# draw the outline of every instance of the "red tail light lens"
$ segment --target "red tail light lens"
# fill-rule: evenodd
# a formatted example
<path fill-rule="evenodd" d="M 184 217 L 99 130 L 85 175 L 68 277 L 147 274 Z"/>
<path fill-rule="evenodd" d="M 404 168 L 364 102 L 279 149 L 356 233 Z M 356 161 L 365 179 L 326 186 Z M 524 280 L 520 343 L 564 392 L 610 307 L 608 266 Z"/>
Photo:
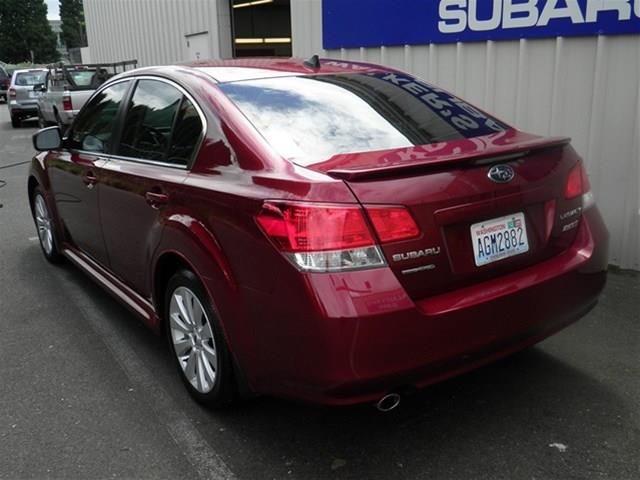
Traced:
<path fill-rule="evenodd" d="M 420 233 L 419 229 L 411 215 L 407 209 L 403 207 L 367 207 L 367 212 L 382 243 L 386 243 L 419 237 Z"/>
<path fill-rule="evenodd" d="M 70 95 L 67 95 L 63 96 L 63 109 L 66 111 L 72 111 L 73 109 L 72 100 Z"/>
<path fill-rule="evenodd" d="M 257 218 L 257 222 L 265 233 L 293 264 L 304 271 L 316 272 L 344 271 L 349 270 L 380 267 L 386 265 L 383 257 L 369 229 L 362 209 L 358 206 L 325 205 L 277 202 L 266 202 Z"/>
<path fill-rule="evenodd" d="M 386 265 L 379 247 L 376 243 L 368 224 L 363 209 L 357 205 L 334 205 L 272 201 L 264 203 L 262 210 L 256 218 L 259 226 L 285 256 L 301 270 L 317 272 L 339 271 L 378 267 Z M 367 213 L 382 243 L 386 243 L 418 237 L 420 233 L 419 229 L 408 210 L 403 207 L 372 207 L 367 207 Z"/>
<path fill-rule="evenodd" d="M 302 252 L 339 250 L 374 245 L 375 243 L 359 206 L 319 206 L 307 204 L 283 204 L 265 203 L 263 210 L 258 217 L 258 221 L 261 227 L 283 252 Z"/>
<path fill-rule="evenodd" d="M 588 178 L 582 162 L 577 163 L 569 173 L 565 188 L 565 198 L 570 199 L 574 198 L 590 191 L 590 186 Z"/>
<path fill-rule="evenodd" d="M 9 91 L 9 96 L 11 99 L 15 99 L 16 97 L 16 90 L 12 88 Z"/>

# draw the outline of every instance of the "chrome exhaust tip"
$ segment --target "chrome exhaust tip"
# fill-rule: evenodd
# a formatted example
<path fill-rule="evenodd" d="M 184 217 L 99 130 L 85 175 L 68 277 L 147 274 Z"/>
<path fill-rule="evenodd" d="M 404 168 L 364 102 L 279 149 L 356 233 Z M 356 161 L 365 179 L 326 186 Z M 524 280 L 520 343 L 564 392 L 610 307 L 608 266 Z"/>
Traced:
<path fill-rule="evenodd" d="M 399 406 L 401 400 L 401 396 L 397 393 L 389 393 L 381 398 L 376 404 L 376 407 L 378 411 L 386 413 L 391 411 L 395 409 Z"/>

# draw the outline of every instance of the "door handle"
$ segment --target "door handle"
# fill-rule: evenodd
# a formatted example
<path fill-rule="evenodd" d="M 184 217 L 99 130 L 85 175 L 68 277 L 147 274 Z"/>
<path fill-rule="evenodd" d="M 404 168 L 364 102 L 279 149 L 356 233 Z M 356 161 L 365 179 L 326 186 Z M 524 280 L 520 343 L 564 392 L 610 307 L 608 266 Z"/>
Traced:
<path fill-rule="evenodd" d="M 87 172 L 83 177 L 83 182 L 87 187 L 89 189 L 93 189 L 98 180 L 96 176 L 91 172 Z"/>
<path fill-rule="evenodd" d="M 145 193 L 145 198 L 148 204 L 154 209 L 158 209 L 167 204 L 169 200 L 169 196 L 163 193 L 153 192 L 150 191 Z"/>

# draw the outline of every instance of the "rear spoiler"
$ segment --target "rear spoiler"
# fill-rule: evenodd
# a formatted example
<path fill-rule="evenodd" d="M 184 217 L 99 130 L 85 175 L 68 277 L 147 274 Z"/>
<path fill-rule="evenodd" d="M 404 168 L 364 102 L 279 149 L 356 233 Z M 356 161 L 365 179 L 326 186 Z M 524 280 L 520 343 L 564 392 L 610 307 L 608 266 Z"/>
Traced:
<path fill-rule="evenodd" d="M 570 143 L 571 139 L 567 137 L 556 137 L 546 138 L 521 134 L 526 140 L 505 144 L 485 146 L 472 151 L 441 154 L 428 147 L 416 147 L 358 154 L 335 155 L 330 161 L 310 166 L 311 169 L 325 173 L 331 177 L 348 181 L 406 174 L 413 171 L 430 169 L 460 163 L 490 164 L 515 160 L 536 151 L 565 146 Z M 369 162 L 363 162 L 362 156 L 368 157 Z M 355 157 L 359 157 L 357 161 L 353 161 Z M 358 164 L 351 167 L 348 164 Z"/>

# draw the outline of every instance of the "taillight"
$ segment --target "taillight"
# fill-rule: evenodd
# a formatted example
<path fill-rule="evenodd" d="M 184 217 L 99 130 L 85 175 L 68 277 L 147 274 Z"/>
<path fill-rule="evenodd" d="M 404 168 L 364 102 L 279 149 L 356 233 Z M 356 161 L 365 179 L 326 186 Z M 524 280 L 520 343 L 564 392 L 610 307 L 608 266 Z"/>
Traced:
<path fill-rule="evenodd" d="M 565 187 L 565 199 L 572 199 L 582 195 L 583 209 L 589 208 L 595 204 L 595 202 L 588 176 L 582 161 L 580 161 L 573 167 L 568 176 Z"/>
<path fill-rule="evenodd" d="M 359 206 L 353 206 L 274 202 L 266 202 L 257 218 L 258 223 L 262 229 L 284 255 L 302 271 L 318 272 L 341 271 L 384 266 L 385 261 L 369 229 L 362 210 Z"/>
<path fill-rule="evenodd" d="M 382 243 L 386 243 L 415 238 L 419 236 L 420 232 L 414 220 L 408 210 L 403 207 L 367 207 L 367 212 L 372 223 L 379 238 Z"/>
<path fill-rule="evenodd" d="M 72 111 L 73 109 L 72 100 L 70 95 L 64 95 L 63 98 L 63 109 L 66 111 Z"/>
<path fill-rule="evenodd" d="M 582 162 L 578 162 L 569 173 L 565 187 L 565 199 L 571 199 L 581 195 L 589 191 L 590 187 L 586 173 L 584 170 Z"/>
<path fill-rule="evenodd" d="M 256 219 L 261 228 L 281 252 L 302 271 L 317 272 L 346 271 L 350 270 L 381 267 L 386 265 L 383 255 L 369 226 L 363 209 L 356 205 L 336 205 L 290 202 L 267 201 Z M 409 213 L 404 207 L 367 207 L 367 213 L 382 243 L 418 237 L 420 233 L 418 227 Z"/>
<path fill-rule="evenodd" d="M 10 99 L 15 99 L 17 95 L 16 92 L 16 90 L 14 88 L 10 88 L 9 91 L 9 95 Z"/>

